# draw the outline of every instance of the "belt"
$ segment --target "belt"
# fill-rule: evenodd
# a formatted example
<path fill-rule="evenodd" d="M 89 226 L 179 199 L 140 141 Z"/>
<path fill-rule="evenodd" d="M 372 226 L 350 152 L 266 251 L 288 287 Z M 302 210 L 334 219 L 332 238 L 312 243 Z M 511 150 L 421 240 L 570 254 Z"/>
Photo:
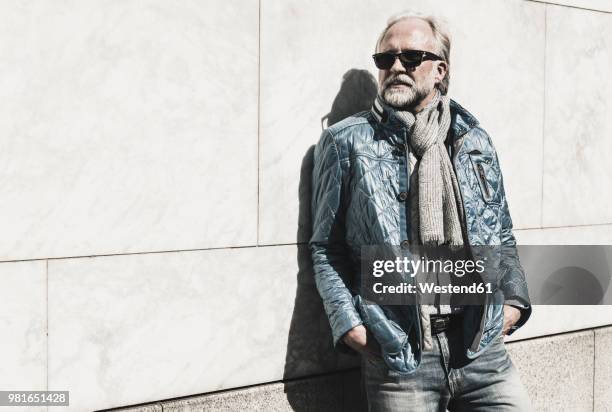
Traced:
<path fill-rule="evenodd" d="M 445 315 L 431 315 L 430 317 L 431 333 L 434 334 L 439 333 L 445 331 L 449 329 L 453 326 L 458 324 L 461 318 L 462 314 L 449 314 Z"/>

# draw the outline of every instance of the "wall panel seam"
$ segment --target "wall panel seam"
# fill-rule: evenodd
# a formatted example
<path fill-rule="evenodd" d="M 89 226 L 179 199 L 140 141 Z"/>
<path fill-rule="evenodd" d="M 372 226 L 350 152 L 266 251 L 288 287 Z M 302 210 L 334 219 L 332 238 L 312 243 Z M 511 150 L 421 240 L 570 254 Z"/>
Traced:
<path fill-rule="evenodd" d="M 45 328 L 45 346 L 46 356 L 45 363 L 46 381 L 45 383 L 47 392 L 49 389 L 49 261 L 45 260 L 45 316 L 46 321 Z M 48 406 L 46 409 L 48 410 Z"/>
<path fill-rule="evenodd" d="M 542 153 L 541 162 L 542 166 L 541 177 L 541 193 L 540 214 L 539 218 L 540 226 L 544 226 L 544 187 L 545 171 L 546 127 L 546 118 L 547 116 L 546 111 L 547 69 L 547 42 L 548 38 L 547 33 L 547 11 L 548 5 L 544 4 L 544 41 L 543 64 L 543 95 L 542 130 L 542 138 L 541 142 L 542 146 Z"/>
<path fill-rule="evenodd" d="M 592 381 L 592 410 L 595 411 L 595 399 L 596 393 L 595 389 L 596 385 L 595 378 L 596 380 L 596 366 L 597 368 L 596 359 L 596 329 L 593 329 L 592 334 L 593 332 L 593 360 Z"/>
<path fill-rule="evenodd" d="M 610 11 L 600 9 L 596 9 L 574 5 L 562 4 L 547 1 L 533 0 L 523 0 L 525 1 L 544 4 L 547 5 L 551 5 L 555 6 L 581 10 L 601 13 L 608 14 L 612 14 L 612 12 Z"/>
<path fill-rule="evenodd" d="M 256 160 L 257 168 L 257 194 L 256 217 L 256 244 L 259 245 L 260 231 L 260 183 L 261 179 L 260 162 L 260 149 L 261 117 L 261 30 L 261 9 L 262 1 L 258 0 L 258 31 L 257 54 L 257 162 Z"/>

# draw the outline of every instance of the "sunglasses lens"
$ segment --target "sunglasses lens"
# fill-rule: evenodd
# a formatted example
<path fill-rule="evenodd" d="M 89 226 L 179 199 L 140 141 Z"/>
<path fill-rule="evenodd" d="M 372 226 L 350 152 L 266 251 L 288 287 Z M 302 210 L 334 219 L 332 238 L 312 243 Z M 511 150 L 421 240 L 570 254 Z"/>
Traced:
<path fill-rule="evenodd" d="M 393 65 L 395 61 L 395 55 L 388 53 L 379 53 L 375 55 L 374 56 L 374 61 L 377 68 L 382 70 L 386 70 L 390 69 Z"/>
<path fill-rule="evenodd" d="M 422 53 L 418 52 L 410 51 L 405 51 L 407 52 L 402 52 L 400 56 L 400 60 L 403 66 L 408 68 L 409 67 L 415 67 L 419 66 L 422 60 Z"/>

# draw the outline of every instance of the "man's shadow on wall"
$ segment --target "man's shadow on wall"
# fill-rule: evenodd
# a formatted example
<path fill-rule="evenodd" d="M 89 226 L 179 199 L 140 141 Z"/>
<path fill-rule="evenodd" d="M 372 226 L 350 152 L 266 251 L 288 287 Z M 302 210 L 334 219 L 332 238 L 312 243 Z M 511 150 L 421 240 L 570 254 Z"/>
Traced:
<path fill-rule="evenodd" d="M 331 329 L 315 284 L 309 248 L 307 244 L 311 235 L 311 213 L 310 209 L 314 146 L 311 146 L 304 155 L 301 166 L 299 188 L 299 209 L 297 235 L 297 257 L 298 267 L 296 296 L 288 338 L 286 359 L 284 371 L 285 393 L 294 411 L 319 410 L 356 410 L 356 407 L 347 407 L 344 395 L 350 393 L 354 403 L 363 405 L 363 398 L 358 397 L 361 392 L 358 378 L 348 380 L 337 375 L 322 376 L 315 380 L 307 383 L 292 379 L 322 374 L 333 371 L 354 368 L 360 364 L 358 356 L 339 354 L 332 347 Z M 377 83 L 373 75 L 367 70 L 350 69 L 343 76 L 341 86 L 333 102 L 330 112 L 322 118 L 322 127 L 328 127 L 355 113 L 370 109 L 377 93 Z M 359 377 L 358 372 L 351 375 Z"/>

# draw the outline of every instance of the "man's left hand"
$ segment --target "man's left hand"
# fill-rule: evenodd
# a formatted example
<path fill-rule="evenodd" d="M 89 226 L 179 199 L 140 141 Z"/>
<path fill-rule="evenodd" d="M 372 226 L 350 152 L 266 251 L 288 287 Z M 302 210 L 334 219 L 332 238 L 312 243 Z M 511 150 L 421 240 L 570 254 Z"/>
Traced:
<path fill-rule="evenodd" d="M 517 308 L 513 306 L 505 304 L 503 309 L 504 311 L 504 320 L 502 334 L 506 336 L 511 327 L 517 323 L 521 315 L 521 311 Z"/>

